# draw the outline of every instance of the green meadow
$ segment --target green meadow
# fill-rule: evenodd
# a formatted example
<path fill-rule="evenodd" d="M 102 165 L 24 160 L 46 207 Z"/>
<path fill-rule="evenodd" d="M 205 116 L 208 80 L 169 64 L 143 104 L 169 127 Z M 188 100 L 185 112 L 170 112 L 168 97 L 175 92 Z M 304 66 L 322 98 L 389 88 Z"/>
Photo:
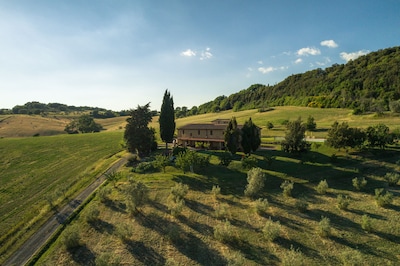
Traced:
<path fill-rule="evenodd" d="M 0 247 L 1 263 L 5 255 L 9 253 L 24 240 L 51 214 L 52 210 L 67 202 L 66 200 L 74 195 L 93 181 L 95 177 L 104 171 L 110 164 L 116 160 L 115 156 L 122 150 L 120 143 L 122 139 L 122 132 L 112 132 L 110 133 L 71 135 L 60 135 L 48 137 L 10 138 L 0 139 L 0 156 L 1 160 L 0 167 Z"/>
<path fill-rule="evenodd" d="M 395 265 L 399 263 L 400 253 L 398 247 L 400 235 L 399 215 L 400 205 L 398 186 L 388 186 L 383 177 L 387 172 L 399 171 L 398 162 L 400 158 L 397 145 L 386 150 L 348 151 L 337 151 L 323 145 L 313 145 L 312 151 L 302 156 L 295 156 L 281 152 L 279 145 L 274 145 L 274 137 L 281 137 L 285 135 L 284 121 L 302 118 L 304 122 L 310 114 L 317 124 L 316 132 L 306 132 L 309 137 L 323 138 L 334 121 L 348 122 L 351 127 L 365 127 L 384 123 L 392 130 L 397 130 L 400 124 L 400 117 L 389 114 L 378 115 L 374 114 L 355 116 L 347 109 L 324 109 L 293 107 L 275 107 L 266 113 L 253 110 L 237 112 L 228 111 L 176 119 L 177 128 L 188 123 L 206 123 L 218 118 L 237 118 L 238 123 L 242 123 L 250 117 L 262 130 L 262 139 L 272 150 L 261 150 L 256 153 L 257 165 L 262 168 L 267 177 L 261 197 L 268 199 L 270 207 L 261 216 L 254 211 L 255 201 L 244 196 L 247 170 L 241 169 L 240 154 L 227 168 L 219 165 L 219 152 L 201 151 L 211 155 L 211 166 L 199 173 L 183 173 L 172 165 L 167 167 L 166 173 L 159 172 L 140 174 L 132 173 L 129 167 L 124 168 L 122 176 L 115 185 L 107 184 L 112 192 L 107 202 L 103 204 L 97 196 L 72 223 L 78 225 L 81 238 L 81 247 L 75 250 L 66 250 L 59 238 L 39 260 L 37 265 L 91 265 L 105 261 L 116 264 L 155 265 L 293 265 L 283 263 L 292 256 L 302 258 L 305 265 L 341 265 L 349 256 L 355 263 L 359 259 L 366 265 Z M 124 118 L 100 121 L 110 130 L 97 134 L 63 135 L 19 138 L 0 138 L 0 218 L 0 264 L 38 228 L 56 209 L 64 204 L 92 181 L 120 156 L 124 122 Z M 150 189 L 150 202 L 141 209 L 141 215 L 132 217 L 127 213 L 123 192 L 128 177 L 145 182 Z M 189 185 L 189 192 L 185 199 L 186 204 L 180 216 L 172 217 L 166 203 L 171 186 L 179 182 Z M 277 240 L 272 242 L 265 239 L 262 232 L 263 227 L 270 217 L 274 221 L 280 221 L 281 232 Z M 225 243 L 216 240 L 213 234 L 215 228 L 229 220 L 234 237 L 232 242 Z M 377 206 L 374 196 L 375 188 L 383 188 L 394 194 L 394 201 L 385 208 Z M 316 232 L 322 216 L 331 218 L 331 237 L 321 237 Z M 91 205 L 100 211 L 99 221 L 91 224 L 86 223 L 84 217 Z M 280 186 L 284 180 L 294 181 L 293 197 L 284 197 Z M 364 177 L 369 182 L 364 190 L 358 191 L 351 185 L 354 177 Z M 337 208 L 337 198 L 340 193 L 349 197 L 350 203 L 347 211 Z M 318 194 L 315 189 L 318 183 L 326 178 L 330 188 L 325 195 Z M 371 218 L 373 229 L 370 233 L 361 228 L 363 214 Z M 120 239 L 120 227 L 127 225 L 133 232 L 125 242 Z M 221 195 L 214 199 L 211 192 L 213 184 L 221 186 Z M 300 212 L 297 205 L 300 200 L 307 202 L 307 211 Z M 158 121 L 156 116 L 151 124 L 158 131 Z M 268 121 L 275 125 L 270 131 L 265 127 Z M 265 158 L 274 158 L 268 164 Z"/>

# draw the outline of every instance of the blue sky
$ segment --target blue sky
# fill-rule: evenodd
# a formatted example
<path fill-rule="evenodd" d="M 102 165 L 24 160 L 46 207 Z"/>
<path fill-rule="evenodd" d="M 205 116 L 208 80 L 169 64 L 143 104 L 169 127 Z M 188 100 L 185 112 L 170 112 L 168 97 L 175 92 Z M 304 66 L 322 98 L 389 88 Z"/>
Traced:
<path fill-rule="evenodd" d="M 82 0 L 56 1 L 0 0 L 0 108 L 9 108 L 30 101 L 55 102 L 78 106 L 95 106 L 115 110 L 129 109 L 151 102 L 151 109 L 159 109 L 165 89 L 169 89 L 175 100 L 175 107 L 200 105 L 221 95 L 229 95 L 257 83 L 272 85 L 291 75 L 320 67 L 324 68 L 336 63 L 341 64 L 369 52 L 400 45 L 400 0 L 363 1 L 283 0 L 223 0 L 215 1 L 201 0 L 129 1 L 119 0 L 100 1 Z"/>

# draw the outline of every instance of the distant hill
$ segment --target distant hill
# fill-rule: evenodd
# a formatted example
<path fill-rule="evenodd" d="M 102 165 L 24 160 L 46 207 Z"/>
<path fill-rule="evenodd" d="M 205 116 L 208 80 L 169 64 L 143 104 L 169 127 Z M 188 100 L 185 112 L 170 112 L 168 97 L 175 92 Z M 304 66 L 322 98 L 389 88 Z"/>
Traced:
<path fill-rule="evenodd" d="M 391 102 L 400 100 L 400 47 L 393 47 L 369 53 L 345 64 L 336 64 L 324 69 L 319 68 L 299 74 L 291 75 L 281 82 L 272 86 L 259 84 L 255 84 L 246 89 L 228 96 L 220 96 L 212 101 L 203 104 L 192 110 L 188 110 L 186 114 L 197 114 L 227 110 L 243 110 L 273 106 L 304 106 L 322 108 L 349 108 L 362 112 L 379 112 L 389 110 Z"/>

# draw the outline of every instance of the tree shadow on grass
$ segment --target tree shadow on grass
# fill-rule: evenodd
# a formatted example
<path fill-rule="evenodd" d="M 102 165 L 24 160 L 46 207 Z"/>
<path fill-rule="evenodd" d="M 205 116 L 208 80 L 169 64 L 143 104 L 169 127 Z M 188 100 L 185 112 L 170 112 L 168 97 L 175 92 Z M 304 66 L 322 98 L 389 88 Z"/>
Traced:
<path fill-rule="evenodd" d="M 108 199 L 104 202 L 105 206 L 106 206 L 111 209 L 111 210 L 115 212 L 126 213 L 126 204 L 123 202 L 110 200 Z"/>
<path fill-rule="evenodd" d="M 304 245 L 303 244 L 292 239 L 292 240 L 287 239 L 282 237 L 278 237 L 274 242 L 284 248 L 288 250 L 292 247 L 296 250 L 298 249 L 304 254 L 309 257 L 315 258 L 319 260 L 321 260 L 322 259 L 318 251 L 314 249 Z"/>
<path fill-rule="evenodd" d="M 233 249 L 235 249 L 241 252 L 246 258 L 255 262 L 260 265 L 273 265 L 272 261 L 278 261 L 278 258 L 273 254 L 269 252 L 264 248 L 257 246 L 252 245 L 247 241 L 243 239 L 237 239 L 237 238 L 225 243 Z"/>
<path fill-rule="evenodd" d="M 68 250 L 73 260 L 79 265 L 86 265 L 90 266 L 95 265 L 95 256 L 93 252 L 85 245 L 81 245 L 81 246 L 71 249 Z"/>
<path fill-rule="evenodd" d="M 333 227 L 335 227 L 340 230 L 346 230 L 357 231 L 361 232 L 360 225 L 349 219 L 343 216 L 338 215 L 330 212 L 318 209 L 313 209 L 309 211 L 308 211 L 306 216 L 305 217 L 318 222 L 320 221 L 322 217 L 326 217 L 330 219 L 331 225 Z"/>
<path fill-rule="evenodd" d="M 128 250 L 136 259 L 140 261 L 145 265 L 165 265 L 166 259 L 152 248 L 150 247 L 145 246 L 143 242 L 131 240 L 125 241 Z"/>
<path fill-rule="evenodd" d="M 211 236 L 213 235 L 213 231 L 214 229 L 210 226 L 206 224 L 197 222 L 198 221 L 193 221 L 193 220 L 188 218 L 185 216 L 179 216 L 178 218 L 180 222 L 181 222 L 189 226 L 189 227 L 203 235 L 207 236 Z"/>
<path fill-rule="evenodd" d="M 367 215 L 371 218 L 377 219 L 380 220 L 386 220 L 388 219 L 384 216 L 378 214 L 372 213 L 365 211 L 363 211 L 355 209 L 350 209 L 346 211 L 362 216 L 363 215 Z"/>
<path fill-rule="evenodd" d="M 206 215 L 207 216 L 211 214 L 214 210 L 213 208 L 200 202 L 188 199 L 185 199 L 185 205 L 194 211 L 200 214 Z"/>
<path fill-rule="evenodd" d="M 115 226 L 114 225 L 100 219 L 98 219 L 95 221 L 90 223 L 91 226 L 97 231 L 101 233 L 108 232 L 106 233 L 111 234 L 114 232 L 115 228 Z"/>

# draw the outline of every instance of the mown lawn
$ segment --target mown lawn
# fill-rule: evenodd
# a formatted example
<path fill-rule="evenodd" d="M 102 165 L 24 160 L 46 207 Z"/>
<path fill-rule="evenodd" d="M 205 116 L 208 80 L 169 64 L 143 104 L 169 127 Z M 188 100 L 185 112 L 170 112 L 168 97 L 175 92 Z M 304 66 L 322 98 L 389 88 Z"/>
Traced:
<path fill-rule="evenodd" d="M 264 214 L 256 214 L 254 201 L 244 196 L 247 170 L 241 169 L 240 154 L 228 167 L 218 166 L 220 152 L 200 151 L 211 156 L 211 165 L 199 173 L 185 173 L 169 165 L 165 174 L 161 172 L 142 174 L 132 173 L 128 167 L 124 171 L 125 175 L 114 185 L 108 183 L 111 193 L 104 203 L 97 196 L 73 223 L 80 236 L 80 247 L 67 250 L 62 242 L 63 234 L 38 261 L 38 265 L 127 265 L 344 265 L 398 265 L 400 261 L 400 212 L 399 186 L 389 187 L 383 178 L 385 173 L 399 170 L 397 163 L 399 151 L 395 149 L 347 154 L 322 146 L 303 156 L 292 156 L 278 150 L 260 151 L 254 155 L 266 175 L 265 187 L 259 196 L 268 199 L 270 206 Z M 150 200 L 135 217 L 128 214 L 123 190 L 127 183 L 127 177 L 146 183 L 150 190 Z M 168 208 L 169 189 L 177 183 L 188 184 L 189 192 L 185 198 L 185 206 L 180 216 L 172 216 Z M 279 221 L 281 228 L 279 237 L 273 243 L 264 238 L 262 230 L 268 219 Z M 374 188 L 384 188 L 394 194 L 394 201 L 386 208 L 379 207 L 374 200 Z M 221 242 L 214 237 L 214 230 L 229 221 L 231 235 L 229 241 Z M 331 236 L 321 237 L 317 232 L 322 216 L 330 219 Z M 280 185 L 285 180 L 292 180 L 294 184 L 292 197 L 284 197 Z M 353 189 L 352 182 L 353 177 L 365 177 L 368 182 L 363 192 Z M 347 195 L 351 201 L 347 211 L 337 208 L 337 198 L 339 194 Z M 85 218 L 91 207 L 99 210 L 100 214 L 96 222 L 86 223 Z M 325 178 L 329 186 L 326 194 L 318 194 L 315 189 L 319 182 Z M 363 214 L 371 219 L 372 231 L 367 233 L 361 226 Z M 220 185 L 221 195 L 214 199 L 211 190 L 213 185 Z M 301 212 L 296 205 L 301 200 L 306 201 L 308 205 L 306 212 Z M 274 158 L 269 165 L 265 160 L 266 156 Z"/>
<path fill-rule="evenodd" d="M 47 137 L 13 138 L 0 139 L 0 184 L 0 263 L 4 260 L 5 256 L 11 252 L 27 238 L 52 212 L 51 208 L 57 208 L 61 204 L 66 203 L 66 199 L 71 197 L 92 182 L 96 176 L 107 168 L 116 159 L 115 155 L 122 150 L 120 143 L 122 136 L 121 132 L 112 132 L 110 133 L 82 134 L 78 135 L 62 135 Z"/>

